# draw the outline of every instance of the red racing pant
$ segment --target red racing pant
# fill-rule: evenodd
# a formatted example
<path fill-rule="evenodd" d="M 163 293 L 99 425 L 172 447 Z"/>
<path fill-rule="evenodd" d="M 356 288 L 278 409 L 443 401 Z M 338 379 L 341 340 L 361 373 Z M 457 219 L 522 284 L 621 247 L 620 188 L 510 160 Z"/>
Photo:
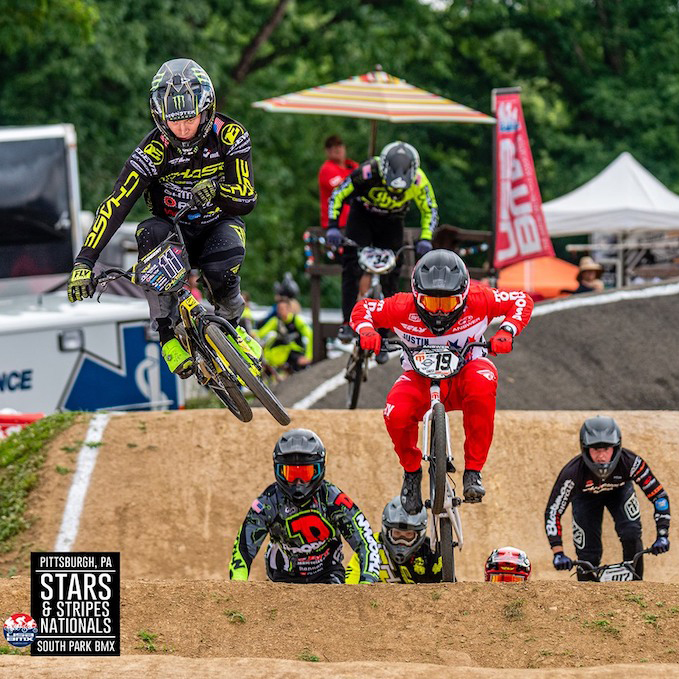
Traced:
<path fill-rule="evenodd" d="M 484 466 L 493 437 L 498 371 L 488 358 L 478 358 L 467 363 L 457 375 L 441 382 L 441 400 L 447 411 L 462 410 L 465 435 L 465 470 L 481 471 Z M 388 395 L 384 412 L 385 424 L 402 467 L 407 471 L 417 471 L 421 465 L 422 454 L 418 444 L 418 425 L 431 405 L 430 381 L 411 370 L 404 373 L 394 384 Z"/>

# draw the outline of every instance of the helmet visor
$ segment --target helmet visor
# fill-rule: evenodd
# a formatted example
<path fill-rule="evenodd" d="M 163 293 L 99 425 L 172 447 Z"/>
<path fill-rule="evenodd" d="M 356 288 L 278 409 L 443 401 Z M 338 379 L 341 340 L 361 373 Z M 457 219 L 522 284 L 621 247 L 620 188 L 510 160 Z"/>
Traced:
<path fill-rule="evenodd" d="M 304 483 L 312 481 L 320 472 L 320 464 L 292 465 L 279 465 L 277 467 L 278 474 L 281 478 L 289 483 L 293 483 L 297 481 Z"/>
<path fill-rule="evenodd" d="M 390 528 L 388 530 L 389 538 L 392 544 L 396 545 L 411 546 L 417 542 L 418 538 L 418 531 L 411 529 L 404 530 L 402 529 Z"/>
<path fill-rule="evenodd" d="M 506 573 L 491 573 L 488 577 L 488 582 L 523 582 L 526 580 L 526 576 L 524 574 Z"/>
<path fill-rule="evenodd" d="M 465 299 L 465 295 L 458 295 L 439 297 L 428 295 L 424 293 L 416 293 L 416 299 L 419 305 L 429 313 L 452 313 L 463 306 Z"/>

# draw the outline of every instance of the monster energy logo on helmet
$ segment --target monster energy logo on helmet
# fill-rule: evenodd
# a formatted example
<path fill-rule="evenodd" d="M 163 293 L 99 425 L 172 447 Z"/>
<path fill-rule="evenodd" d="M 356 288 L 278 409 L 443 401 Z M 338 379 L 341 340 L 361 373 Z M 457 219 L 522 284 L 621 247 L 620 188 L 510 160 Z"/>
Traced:
<path fill-rule="evenodd" d="M 200 145 L 211 129 L 215 115 L 215 92 L 211 81 L 205 70 L 193 60 L 181 58 L 171 60 L 163 64 L 152 80 L 150 96 L 150 107 L 153 120 L 159 130 L 182 155 L 191 155 L 196 152 Z M 176 137 L 169 128 L 168 122 L 190 119 L 200 115 L 200 122 L 197 133 L 193 138 L 187 140 Z"/>

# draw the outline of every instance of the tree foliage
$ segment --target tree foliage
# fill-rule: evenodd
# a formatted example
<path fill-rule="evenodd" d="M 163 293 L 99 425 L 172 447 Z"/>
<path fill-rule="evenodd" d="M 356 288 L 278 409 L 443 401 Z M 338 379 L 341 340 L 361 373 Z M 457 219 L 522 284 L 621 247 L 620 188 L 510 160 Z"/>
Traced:
<path fill-rule="evenodd" d="M 0 54 L 6 66 L 0 86 L 0 108 L 4 125 L 74 122 L 78 131 L 83 205 L 91 211 L 108 192 L 127 155 L 150 127 L 147 96 L 151 77 L 163 60 L 190 55 L 209 71 L 217 88 L 219 109 L 241 121 L 252 132 L 255 178 L 261 202 L 248 219 L 248 253 L 244 270 L 245 285 L 261 303 L 269 300 L 272 281 L 290 269 L 303 284 L 301 232 L 318 221 L 316 173 L 323 158 L 322 141 L 330 133 L 342 134 L 354 159 L 366 158 L 370 122 L 338 117 L 271 114 L 250 107 L 253 101 L 365 72 L 378 65 L 418 86 L 489 113 L 491 88 L 519 85 L 543 198 L 552 199 L 589 179 L 626 149 L 673 190 L 679 190 L 675 161 L 679 145 L 674 116 L 679 104 L 679 11 L 674 0 L 449 0 L 443 8 L 413 0 L 338 0 L 330 4 L 311 0 L 194 0 L 189 4 L 160 0 L 28 0 L 18 3 L 5 2 L 0 17 Z M 398 137 L 417 145 L 440 202 L 442 220 L 468 228 L 491 228 L 491 131 L 489 126 L 427 124 L 397 125 L 379 124 L 378 146 Z M 145 208 L 140 204 L 132 216 L 142 217 Z"/>

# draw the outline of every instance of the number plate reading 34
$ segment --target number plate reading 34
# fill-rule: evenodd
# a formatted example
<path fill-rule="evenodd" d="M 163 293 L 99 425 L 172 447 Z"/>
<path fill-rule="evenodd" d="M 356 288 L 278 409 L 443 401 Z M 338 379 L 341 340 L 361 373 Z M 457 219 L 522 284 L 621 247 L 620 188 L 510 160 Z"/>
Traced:
<path fill-rule="evenodd" d="M 447 350 L 434 351 L 430 350 L 424 350 L 414 354 L 414 367 L 417 372 L 427 377 L 434 379 L 443 379 L 456 373 L 460 358 L 454 352 Z"/>

